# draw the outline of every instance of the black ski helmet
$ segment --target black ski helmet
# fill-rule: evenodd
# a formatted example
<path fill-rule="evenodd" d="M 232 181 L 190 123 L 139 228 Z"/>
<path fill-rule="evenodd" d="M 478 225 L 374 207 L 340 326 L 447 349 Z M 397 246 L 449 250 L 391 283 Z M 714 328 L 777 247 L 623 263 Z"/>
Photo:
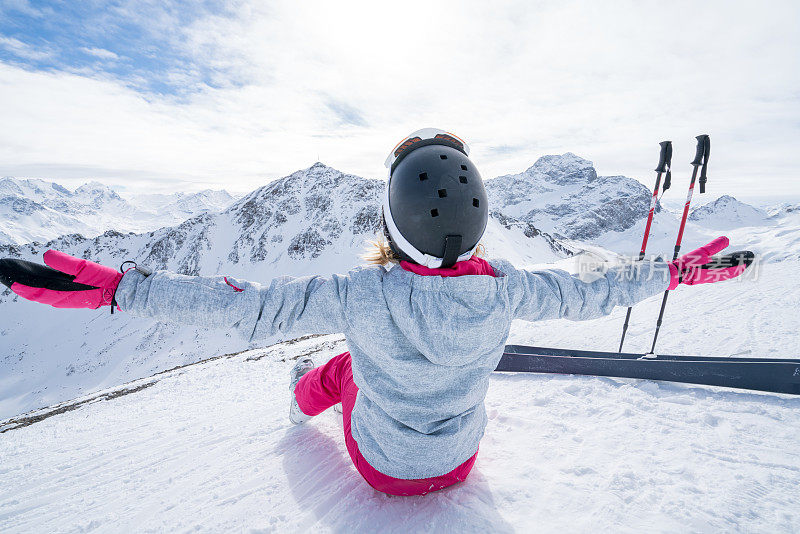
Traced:
<path fill-rule="evenodd" d="M 383 204 L 384 233 L 394 253 L 402 260 L 411 261 L 430 268 L 449 267 L 472 256 L 486 228 L 488 220 L 488 205 L 486 192 L 480 174 L 468 157 L 469 149 L 463 141 L 454 135 L 438 129 L 428 128 L 413 133 L 398 144 L 386 160 L 389 176 Z"/>

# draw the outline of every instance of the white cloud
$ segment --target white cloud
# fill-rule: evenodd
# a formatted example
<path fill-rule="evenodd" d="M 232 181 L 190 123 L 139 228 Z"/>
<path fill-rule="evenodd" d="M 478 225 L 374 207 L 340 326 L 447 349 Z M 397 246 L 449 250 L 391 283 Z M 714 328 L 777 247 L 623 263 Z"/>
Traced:
<path fill-rule="evenodd" d="M 7 65 L 0 66 L 0 113 L 6 126 L 0 131 L 0 175 L 47 168 L 53 178 L 85 169 L 106 175 L 125 175 L 119 183 L 163 184 L 186 179 L 185 187 L 221 186 L 244 190 L 319 160 L 348 172 L 381 178 L 385 153 L 401 136 L 424 125 L 447 128 L 466 138 L 485 177 L 523 170 L 542 154 L 572 151 L 593 160 L 602 174 L 628 174 L 650 182 L 660 140 L 671 138 L 675 143 L 675 177 L 680 180 L 694 152 L 693 137 L 701 132 L 712 135 L 711 191 L 745 195 L 762 191 L 764 178 L 777 190 L 800 193 L 794 156 L 800 140 L 800 70 L 800 38 L 794 27 L 800 7 L 790 2 L 772 4 L 769 10 L 746 2 L 615 3 L 575 2 L 406 2 L 401 5 L 359 1 L 342 3 L 313 2 L 236 3 L 234 17 L 212 16 L 194 22 L 174 42 L 211 71 L 214 89 L 207 87 L 183 100 L 139 94 L 116 81 L 62 73 L 32 73 Z"/>
<path fill-rule="evenodd" d="M 111 51 L 101 48 L 93 48 L 82 47 L 81 50 L 87 54 L 94 56 L 101 59 L 110 60 L 118 60 L 119 56 L 115 53 Z"/>
<path fill-rule="evenodd" d="M 0 35 L 0 46 L 20 58 L 32 60 L 42 60 L 50 58 L 52 55 L 49 51 L 41 50 L 35 48 L 17 39 Z"/>

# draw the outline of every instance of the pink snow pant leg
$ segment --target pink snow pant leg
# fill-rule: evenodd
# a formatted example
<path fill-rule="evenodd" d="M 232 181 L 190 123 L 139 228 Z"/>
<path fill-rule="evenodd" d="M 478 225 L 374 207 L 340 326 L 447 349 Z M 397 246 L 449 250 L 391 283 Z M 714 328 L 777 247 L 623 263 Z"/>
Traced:
<path fill-rule="evenodd" d="M 350 352 L 346 352 L 331 359 L 328 363 L 309 372 L 302 377 L 295 388 L 295 396 L 302 411 L 308 415 L 316 415 L 341 401 L 343 410 L 343 424 L 346 448 L 357 470 L 371 487 L 384 493 L 401 496 L 422 495 L 445 488 L 464 480 L 470 472 L 476 460 L 477 452 L 472 457 L 449 473 L 436 477 L 421 479 L 397 479 L 381 473 L 371 466 L 361 454 L 351 432 L 351 416 L 358 390 L 353 380 Z"/>

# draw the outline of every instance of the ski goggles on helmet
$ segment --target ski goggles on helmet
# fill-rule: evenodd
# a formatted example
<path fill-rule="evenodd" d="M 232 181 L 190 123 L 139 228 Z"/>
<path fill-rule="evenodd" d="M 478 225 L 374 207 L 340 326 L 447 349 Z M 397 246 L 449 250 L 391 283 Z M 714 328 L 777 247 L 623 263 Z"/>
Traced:
<path fill-rule="evenodd" d="M 408 154 L 415 149 L 424 146 L 434 144 L 450 146 L 462 152 L 468 156 L 470 151 L 468 145 L 461 139 L 455 135 L 449 132 L 435 128 L 423 128 L 412 133 L 407 136 L 399 143 L 394 148 L 387 157 L 384 164 L 389 170 L 390 175 L 399 162 Z"/>

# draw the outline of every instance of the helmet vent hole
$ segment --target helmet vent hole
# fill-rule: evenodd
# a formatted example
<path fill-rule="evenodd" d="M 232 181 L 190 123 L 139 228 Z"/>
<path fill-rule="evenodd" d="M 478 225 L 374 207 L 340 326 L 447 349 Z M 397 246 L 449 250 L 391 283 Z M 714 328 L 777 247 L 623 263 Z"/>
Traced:
<path fill-rule="evenodd" d="M 461 163 L 460 168 L 465 171 L 468 170 L 466 165 L 462 164 Z"/>
<path fill-rule="evenodd" d="M 438 214 L 438 209 L 432 209 L 430 212 L 432 217 L 438 217 L 439 213 Z"/>
<path fill-rule="evenodd" d="M 441 154 L 440 157 L 440 159 L 445 160 L 447 159 L 447 156 L 443 154 Z"/>
<path fill-rule="evenodd" d="M 460 176 L 459 177 L 459 181 L 463 184 L 467 184 L 468 182 L 467 177 L 462 175 Z"/>
<path fill-rule="evenodd" d="M 447 197 L 447 193 L 446 189 L 439 189 L 438 192 L 438 196 L 441 198 L 443 198 Z"/>
<path fill-rule="evenodd" d="M 425 172 L 421 173 L 420 172 L 419 177 L 420 181 L 423 181 L 428 179 L 428 174 Z"/>
<path fill-rule="evenodd" d="M 479 207 L 479 200 L 477 198 L 473 198 L 472 203 L 474 207 Z"/>

